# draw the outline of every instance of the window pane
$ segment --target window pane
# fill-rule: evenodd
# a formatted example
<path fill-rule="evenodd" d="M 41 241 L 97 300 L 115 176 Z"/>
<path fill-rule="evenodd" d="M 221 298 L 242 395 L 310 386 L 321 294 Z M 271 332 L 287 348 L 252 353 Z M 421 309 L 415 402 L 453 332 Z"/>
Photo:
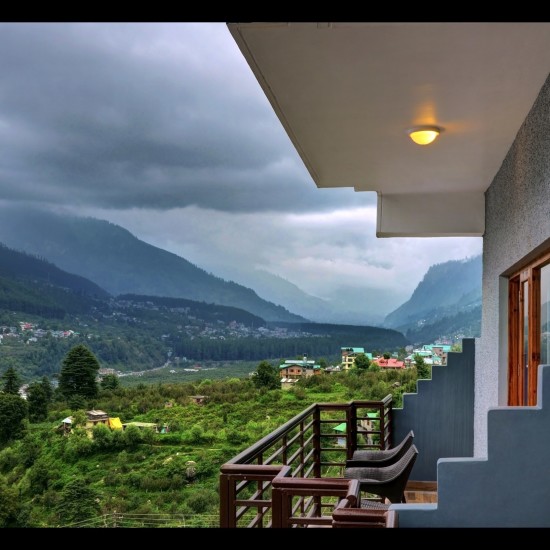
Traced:
<path fill-rule="evenodd" d="M 550 265 L 546 265 L 540 270 L 541 280 L 540 286 L 541 290 L 540 292 L 541 296 L 540 302 L 541 308 L 540 312 L 541 326 L 541 346 L 540 350 L 541 364 L 549 364 L 550 358 L 550 328 L 549 324 L 550 316 Z"/>

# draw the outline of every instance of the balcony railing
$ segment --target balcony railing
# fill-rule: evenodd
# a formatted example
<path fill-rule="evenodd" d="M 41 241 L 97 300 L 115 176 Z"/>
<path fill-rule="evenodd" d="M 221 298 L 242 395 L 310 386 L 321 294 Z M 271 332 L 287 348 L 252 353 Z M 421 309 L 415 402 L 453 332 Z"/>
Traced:
<path fill-rule="evenodd" d="M 247 527 L 380 526 L 380 521 L 394 523 L 393 516 L 360 509 L 359 487 L 355 482 L 342 478 L 345 462 L 358 449 L 386 449 L 392 446 L 392 398 L 390 394 L 380 401 L 353 401 L 349 403 L 324 403 L 314 404 L 222 466 L 220 476 L 220 527 Z M 340 518 L 340 524 L 335 524 L 334 511 Z"/>

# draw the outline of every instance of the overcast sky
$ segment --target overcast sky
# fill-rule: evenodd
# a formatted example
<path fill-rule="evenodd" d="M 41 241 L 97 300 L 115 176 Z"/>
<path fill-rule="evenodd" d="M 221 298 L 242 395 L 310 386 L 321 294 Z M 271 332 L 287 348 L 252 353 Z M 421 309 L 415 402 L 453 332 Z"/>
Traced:
<path fill-rule="evenodd" d="M 375 238 L 376 194 L 355 192 L 351 189 L 317 189 L 228 31 L 224 23 L 32 24 L 0 24 L 0 200 L 29 201 L 105 219 L 123 226 L 143 240 L 176 253 L 221 277 L 234 268 L 263 269 L 289 280 L 307 292 L 325 298 L 348 286 L 357 294 L 376 292 L 390 310 L 408 298 L 431 264 L 480 254 L 481 238 L 417 239 L 379 239 Z"/>

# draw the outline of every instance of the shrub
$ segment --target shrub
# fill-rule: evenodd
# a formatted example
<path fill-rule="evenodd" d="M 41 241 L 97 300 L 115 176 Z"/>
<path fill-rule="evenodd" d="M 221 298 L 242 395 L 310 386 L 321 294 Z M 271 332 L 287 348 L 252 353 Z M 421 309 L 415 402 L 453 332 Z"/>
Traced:
<path fill-rule="evenodd" d="M 94 446 L 97 450 L 107 450 L 113 447 L 113 441 L 112 432 L 106 425 L 102 424 L 97 424 L 92 430 Z"/>
<path fill-rule="evenodd" d="M 141 478 L 139 487 L 143 490 L 148 491 L 162 491 L 171 488 L 172 483 L 171 479 L 163 478 L 151 478 L 146 476 Z"/>
<path fill-rule="evenodd" d="M 216 492 L 208 489 L 199 489 L 192 493 L 186 501 L 187 506 L 194 512 L 198 514 L 204 513 L 218 506 L 218 496 Z"/>
<path fill-rule="evenodd" d="M 178 433 L 169 432 L 169 433 L 161 435 L 158 439 L 158 443 L 166 445 L 179 445 L 183 443 L 185 438 L 184 439 L 184 434 Z"/>
<path fill-rule="evenodd" d="M 56 509 L 61 521 L 66 525 L 93 517 L 99 513 L 99 505 L 97 501 L 98 496 L 96 492 L 91 488 L 86 480 L 79 478 L 68 482 L 61 492 L 61 497 Z"/>
<path fill-rule="evenodd" d="M 0 472 L 6 473 L 12 470 L 19 464 L 21 459 L 19 452 L 16 451 L 14 447 L 8 447 L 0 451 Z"/>
<path fill-rule="evenodd" d="M 143 441 L 141 430 L 136 426 L 130 424 L 122 433 L 122 440 L 125 446 L 130 449 L 134 449 Z"/>
<path fill-rule="evenodd" d="M 79 456 L 88 456 L 94 452 L 94 446 L 93 441 L 89 438 L 84 430 L 76 429 L 68 438 L 68 440 L 65 446 L 65 452 L 67 459 L 74 461 L 78 459 Z"/>
<path fill-rule="evenodd" d="M 183 439 L 186 444 L 197 445 L 204 443 L 207 441 L 204 431 L 200 425 L 194 425 L 185 433 Z"/>
<path fill-rule="evenodd" d="M 0 480 L 0 527 L 5 527 L 10 525 L 15 519 L 18 513 L 18 501 L 15 489 L 6 486 L 4 482 Z"/>
<path fill-rule="evenodd" d="M 296 386 L 290 390 L 293 394 L 296 399 L 301 401 L 305 399 L 307 395 L 305 389 L 301 387 L 297 386 Z"/>
<path fill-rule="evenodd" d="M 117 472 L 116 472 L 109 470 L 105 475 L 103 479 L 103 481 L 106 486 L 117 486 L 121 481 L 121 475 Z"/>
<path fill-rule="evenodd" d="M 40 494 L 47 490 L 51 479 L 50 467 L 44 459 L 37 461 L 29 471 L 28 476 L 30 492 L 35 495 Z"/>
<path fill-rule="evenodd" d="M 240 431 L 233 429 L 228 429 L 226 432 L 226 441 L 231 444 L 236 446 L 247 442 L 248 438 L 246 434 L 242 431 Z"/>

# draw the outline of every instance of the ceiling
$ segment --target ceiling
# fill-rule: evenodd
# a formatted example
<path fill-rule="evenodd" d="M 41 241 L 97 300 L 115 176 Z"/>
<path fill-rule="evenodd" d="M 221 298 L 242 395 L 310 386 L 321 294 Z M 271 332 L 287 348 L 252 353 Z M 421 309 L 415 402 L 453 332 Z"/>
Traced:
<path fill-rule="evenodd" d="M 378 195 L 378 236 L 399 236 L 483 235 L 484 227 L 484 193 L 494 177 L 550 71 L 550 23 L 232 23 L 227 26 L 318 187 L 352 187 L 359 191 L 376 191 Z M 432 145 L 416 146 L 407 135 L 407 128 L 424 124 L 440 126 L 445 130 Z M 418 207 L 435 212 L 435 221 L 419 220 Z"/>

